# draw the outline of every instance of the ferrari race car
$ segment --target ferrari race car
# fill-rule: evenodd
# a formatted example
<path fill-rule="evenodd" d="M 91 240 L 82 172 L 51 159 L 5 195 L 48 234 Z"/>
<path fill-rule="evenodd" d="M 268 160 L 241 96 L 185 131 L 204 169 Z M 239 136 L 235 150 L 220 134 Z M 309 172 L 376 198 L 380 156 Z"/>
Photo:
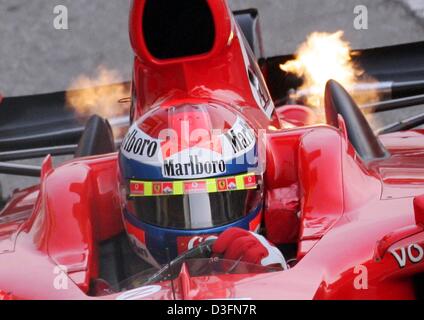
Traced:
<path fill-rule="evenodd" d="M 305 79 L 280 68 L 294 56 L 263 57 L 257 10 L 230 11 L 225 0 L 189 0 L 183 1 L 135 0 L 130 15 L 130 36 L 135 55 L 132 83 L 110 85 L 107 92 L 113 92 L 116 86 L 126 86 L 131 97 L 123 96 L 121 101 L 132 103 L 128 116 L 105 119 L 78 115 L 68 107 L 65 92 L 3 99 L 0 104 L 0 174 L 40 178 L 39 185 L 14 191 L 11 197 L 0 201 L 0 300 L 29 299 L 147 299 L 151 300 L 246 299 L 419 299 L 424 297 L 424 130 L 416 129 L 424 123 L 424 114 L 373 129 L 364 116 L 424 104 L 424 42 L 352 52 L 352 57 L 375 81 L 372 88 L 385 96 L 381 101 L 358 105 L 350 94 L 364 87 L 346 88 L 330 78 L 323 93 L 323 115 L 307 103 L 308 92 L 299 90 Z M 262 142 L 264 159 L 264 185 L 260 221 L 252 221 L 252 230 L 261 225 L 261 233 L 284 253 L 290 268 L 285 270 L 210 256 L 215 239 L 202 237 L 202 229 L 186 249 L 155 268 L 141 268 L 126 236 L 118 177 L 118 150 L 123 142 L 120 129 L 128 127 L 164 106 L 193 105 L 206 102 L 218 121 L 227 117 L 246 124 Z M 229 141 L 237 152 L 248 147 L 248 137 L 237 131 Z M 41 167 L 15 162 L 44 157 Z M 62 164 L 54 166 L 52 160 L 56 156 L 68 156 Z M 154 130 L 155 123 L 145 121 L 146 130 Z M 152 240 L 141 235 L 140 247 Z M 148 149 L 151 141 L 139 141 Z M 85 94 L 84 88 L 71 94 Z"/>

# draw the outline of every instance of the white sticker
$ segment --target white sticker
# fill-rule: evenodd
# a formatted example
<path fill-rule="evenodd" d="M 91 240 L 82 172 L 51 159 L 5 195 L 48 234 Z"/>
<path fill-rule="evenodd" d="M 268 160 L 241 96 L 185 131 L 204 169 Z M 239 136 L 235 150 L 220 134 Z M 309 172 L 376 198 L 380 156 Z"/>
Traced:
<path fill-rule="evenodd" d="M 223 155 L 231 155 L 229 160 L 239 157 L 245 154 L 253 149 L 256 143 L 256 138 L 253 130 L 249 127 L 245 121 L 238 117 L 232 128 L 224 134 L 223 145 Z"/>
<path fill-rule="evenodd" d="M 188 242 L 187 249 L 190 250 L 194 248 L 207 241 L 213 240 L 217 240 L 218 238 L 217 236 L 211 235 L 209 236 L 196 236 L 194 237 Z"/>
<path fill-rule="evenodd" d="M 162 140 L 153 138 L 139 129 L 137 124 L 133 125 L 123 142 L 121 149 L 123 155 L 130 159 L 157 167 L 161 167 L 162 175 L 168 178 L 187 179 L 220 176 L 227 174 L 227 162 L 239 158 L 253 149 L 256 144 L 256 137 L 254 132 L 242 118 L 238 117 L 231 129 L 224 133 L 220 132 L 214 132 L 215 137 L 211 136 L 211 132 L 207 131 L 203 137 L 207 137 L 206 144 L 200 145 L 188 146 L 184 149 L 179 151 L 167 149 L 162 150 Z M 179 141 L 180 137 L 174 136 L 175 140 L 170 144 L 174 148 L 178 148 Z M 163 156 L 170 153 L 164 160 Z"/>
<path fill-rule="evenodd" d="M 129 132 L 125 138 L 122 143 L 121 150 L 123 154 L 127 158 L 148 164 L 152 164 L 154 165 L 158 163 L 162 157 L 161 152 L 161 144 L 160 140 L 152 138 L 141 130 L 139 128 L 137 124 L 135 124 L 130 128 Z"/>
<path fill-rule="evenodd" d="M 406 267 L 408 261 L 414 264 L 422 262 L 424 259 L 424 249 L 421 245 L 417 244 L 412 244 L 408 246 L 400 248 L 401 249 L 389 251 L 396 260 L 398 264 L 401 269 Z"/>
<path fill-rule="evenodd" d="M 249 81 L 252 93 L 257 104 L 270 120 L 275 109 L 275 106 L 267 87 L 265 80 L 262 73 L 257 64 L 253 59 L 254 55 L 251 50 L 249 46 L 246 42 L 244 37 L 241 33 L 237 26 L 237 31 L 241 44 L 241 49 L 247 71 L 247 74 Z"/>

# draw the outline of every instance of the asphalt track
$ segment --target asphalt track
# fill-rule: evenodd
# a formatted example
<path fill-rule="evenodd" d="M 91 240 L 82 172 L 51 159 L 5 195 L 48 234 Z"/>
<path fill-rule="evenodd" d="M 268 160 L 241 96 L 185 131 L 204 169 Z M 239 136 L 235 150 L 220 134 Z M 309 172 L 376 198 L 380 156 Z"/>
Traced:
<path fill-rule="evenodd" d="M 116 70 L 120 73 L 123 79 L 129 79 L 131 71 L 131 54 L 127 32 L 127 19 L 130 0 L 0 0 L 0 91 L 3 95 L 12 96 L 62 90 L 68 87 L 71 81 L 80 74 L 90 74 L 100 65 Z M 314 31 L 323 31 L 332 32 L 343 29 L 346 39 L 357 49 L 424 40 L 424 0 L 229 0 L 232 9 L 258 7 L 261 16 L 266 56 L 291 53 L 302 43 L 307 35 Z M 56 5 L 64 5 L 68 8 L 69 20 L 69 30 L 55 30 L 53 23 L 55 17 L 53 10 Z M 360 4 L 368 7 L 369 29 L 359 31 L 354 28 L 354 7 Z M 14 189 L 37 181 L 32 179 L 0 176 L 0 181 L 6 195 Z M 393 120 L 418 111 L 420 107 L 408 112 L 394 112 L 384 118 L 388 121 Z"/>

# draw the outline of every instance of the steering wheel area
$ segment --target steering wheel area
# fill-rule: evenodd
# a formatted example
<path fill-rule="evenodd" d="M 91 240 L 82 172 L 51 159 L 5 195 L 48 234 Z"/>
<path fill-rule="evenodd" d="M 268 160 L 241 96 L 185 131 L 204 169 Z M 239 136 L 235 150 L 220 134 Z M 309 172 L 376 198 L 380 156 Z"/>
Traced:
<path fill-rule="evenodd" d="M 213 239 L 206 241 L 194 248 L 185 252 L 169 263 L 165 265 L 154 274 L 148 278 L 145 285 L 153 284 L 160 281 L 164 281 L 168 280 L 177 275 L 180 270 L 183 263 L 189 260 L 194 259 L 209 259 L 213 258 L 213 253 L 212 249 L 214 242 L 215 244 L 216 239 Z"/>

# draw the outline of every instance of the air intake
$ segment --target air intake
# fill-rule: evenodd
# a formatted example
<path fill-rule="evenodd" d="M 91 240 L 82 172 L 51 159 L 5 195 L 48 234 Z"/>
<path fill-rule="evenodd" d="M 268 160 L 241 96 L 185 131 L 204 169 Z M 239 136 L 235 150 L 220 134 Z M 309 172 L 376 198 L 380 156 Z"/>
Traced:
<path fill-rule="evenodd" d="M 143 33 L 147 49 L 154 58 L 161 60 L 179 58 L 198 55 L 205 54 L 211 51 L 214 45 L 215 39 L 215 28 L 213 16 L 207 0 L 185 0 L 181 1 L 173 0 L 146 0 L 143 15 Z"/>

